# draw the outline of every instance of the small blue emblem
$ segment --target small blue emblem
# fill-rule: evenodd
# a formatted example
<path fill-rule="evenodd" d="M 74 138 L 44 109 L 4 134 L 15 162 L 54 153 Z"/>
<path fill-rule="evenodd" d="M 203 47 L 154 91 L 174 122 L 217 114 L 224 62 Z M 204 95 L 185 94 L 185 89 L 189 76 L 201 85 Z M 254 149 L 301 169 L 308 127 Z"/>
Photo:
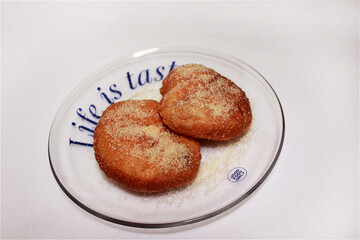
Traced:
<path fill-rule="evenodd" d="M 247 170 L 244 168 L 240 167 L 236 167 L 236 168 L 231 169 L 228 173 L 227 177 L 229 181 L 234 182 L 238 182 L 244 179 L 247 175 Z"/>

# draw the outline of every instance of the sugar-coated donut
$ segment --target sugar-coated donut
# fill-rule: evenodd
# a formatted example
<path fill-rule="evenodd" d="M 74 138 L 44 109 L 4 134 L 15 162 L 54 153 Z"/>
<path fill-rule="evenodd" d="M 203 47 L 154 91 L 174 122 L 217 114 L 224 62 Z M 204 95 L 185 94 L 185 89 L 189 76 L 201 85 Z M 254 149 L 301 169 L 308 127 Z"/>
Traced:
<path fill-rule="evenodd" d="M 189 183 L 195 178 L 198 171 L 201 158 L 199 143 L 195 140 L 174 133 L 163 124 L 158 111 L 158 102 L 153 100 L 127 100 L 112 104 L 104 111 L 94 132 L 94 149 L 96 159 L 101 169 L 107 176 L 129 189 L 139 192 L 157 192 L 185 185 Z"/>
<path fill-rule="evenodd" d="M 176 132 L 190 137 L 218 141 L 225 141 L 236 137 L 247 131 L 250 126 L 252 119 L 252 115 L 250 103 L 244 91 L 233 82 L 215 71 L 202 65 L 196 64 L 186 64 L 173 69 L 164 80 L 160 92 L 162 96 L 159 107 L 159 112 L 164 123 L 171 129 Z"/>

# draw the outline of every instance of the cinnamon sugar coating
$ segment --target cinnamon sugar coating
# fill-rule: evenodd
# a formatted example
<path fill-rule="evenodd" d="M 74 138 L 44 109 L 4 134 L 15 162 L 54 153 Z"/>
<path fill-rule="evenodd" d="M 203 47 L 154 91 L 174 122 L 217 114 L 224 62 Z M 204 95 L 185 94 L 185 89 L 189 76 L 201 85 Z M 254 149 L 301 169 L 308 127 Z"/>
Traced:
<path fill-rule="evenodd" d="M 251 124 L 252 118 L 250 103 L 244 91 L 233 82 L 215 71 L 202 65 L 196 64 L 186 64 L 173 69 L 163 81 L 163 85 L 160 91 L 162 97 L 159 107 L 159 112 L 164 123 L 171 129 L 176 132 L 191 137 L 219 141 L 224 141 L 234 138 L 247 131 Z"/>
<path fill-rule="evenodd" d="M 96 128 L 94 134 L 94 146 L 95 156 L 103 172 L 110 178 L 132 190 L 140 192 L 157 192 L 188 184 L 194 179 L 198 171 L 201 157 L 200 150 L 200 146 L 197 141 L 177 134 L 168 129 L 162 122 L 158 112 L 158 102 L 151 100 L 128 100 L 112 104 L 104 111 Z"/>

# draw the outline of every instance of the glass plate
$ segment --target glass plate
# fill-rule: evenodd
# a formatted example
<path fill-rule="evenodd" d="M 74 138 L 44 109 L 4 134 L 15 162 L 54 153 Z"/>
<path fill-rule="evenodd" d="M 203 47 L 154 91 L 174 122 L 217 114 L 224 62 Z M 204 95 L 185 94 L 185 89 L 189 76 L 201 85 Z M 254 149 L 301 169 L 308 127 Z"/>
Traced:
<path fill-rule="evenodd" d="M 248 65 L 234 57 L 210 51 L 191 48 L 155 48 L 137 52 L 132 55 L 117 61 L 96 72 L 83 81 L 68 97 L 58 111 L 51 127 L 48 146 L 50 165 L 57 182 L 69 198 L 86 211 L 108 221 L 129 226 L 151 228 L 169 227 L 193 223 L 210 218 L 231 208 L 249 196 L 266 178 L 274 166 L 282 147 L 284 136 L 284 115 L 277 95 L 267 81 L 256 71 Z M 100 169 L 95 159 L 92 146 L 94 129 L 104 109 L 114 102 L 129 99 L 162 99 L 159 90 L 163 80 L 172 68 L 186 63 L 199 63 L 215 70 L 233 81 L 245 91 L 250 101 L 253 115 L 252 125 L 246 134 L 231 141 L 223 142 L 200 141 L 202 158 L 198 174 L 193 183 L 185 187 L 156 194 L 141 194 L 128 191 L 107 178 Z"/>

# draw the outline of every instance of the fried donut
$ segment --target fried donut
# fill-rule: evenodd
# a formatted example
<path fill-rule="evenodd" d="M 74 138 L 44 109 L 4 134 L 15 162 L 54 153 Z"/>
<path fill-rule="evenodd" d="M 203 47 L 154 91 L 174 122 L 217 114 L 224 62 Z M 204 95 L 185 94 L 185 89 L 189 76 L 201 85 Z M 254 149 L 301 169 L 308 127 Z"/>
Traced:
<path fill-rule="evenodd" d="M 159 107 L 159 112 L 164 123 L 171 129 L 176 132 L 190 137 L 218 141 L 224 141 L 234 138 L 247 131 L 251 124 L 252 118 L 250 103 L 244 91 L 233 82 L 215 71 L 202 65 L 196 64 L 186 64 L 173 69 L 164 80 L 160 92 L 162 96 Z"/>
<path fill-rule="evenodd" d="M 134 191 L 148 193 L 161 191 L 188 184 L 194 179 L 198 171 L 201 157 L 200 150 L 200 146 L 197 141 L 177 134 L 168 129 L 162 122 L 158 110 L 158 102 L 153 100 L 128 100 L 112 104 L 104 111 L 94 132 L 94 147 L 95 157 L 101 169 L 109 178 Z"/>

